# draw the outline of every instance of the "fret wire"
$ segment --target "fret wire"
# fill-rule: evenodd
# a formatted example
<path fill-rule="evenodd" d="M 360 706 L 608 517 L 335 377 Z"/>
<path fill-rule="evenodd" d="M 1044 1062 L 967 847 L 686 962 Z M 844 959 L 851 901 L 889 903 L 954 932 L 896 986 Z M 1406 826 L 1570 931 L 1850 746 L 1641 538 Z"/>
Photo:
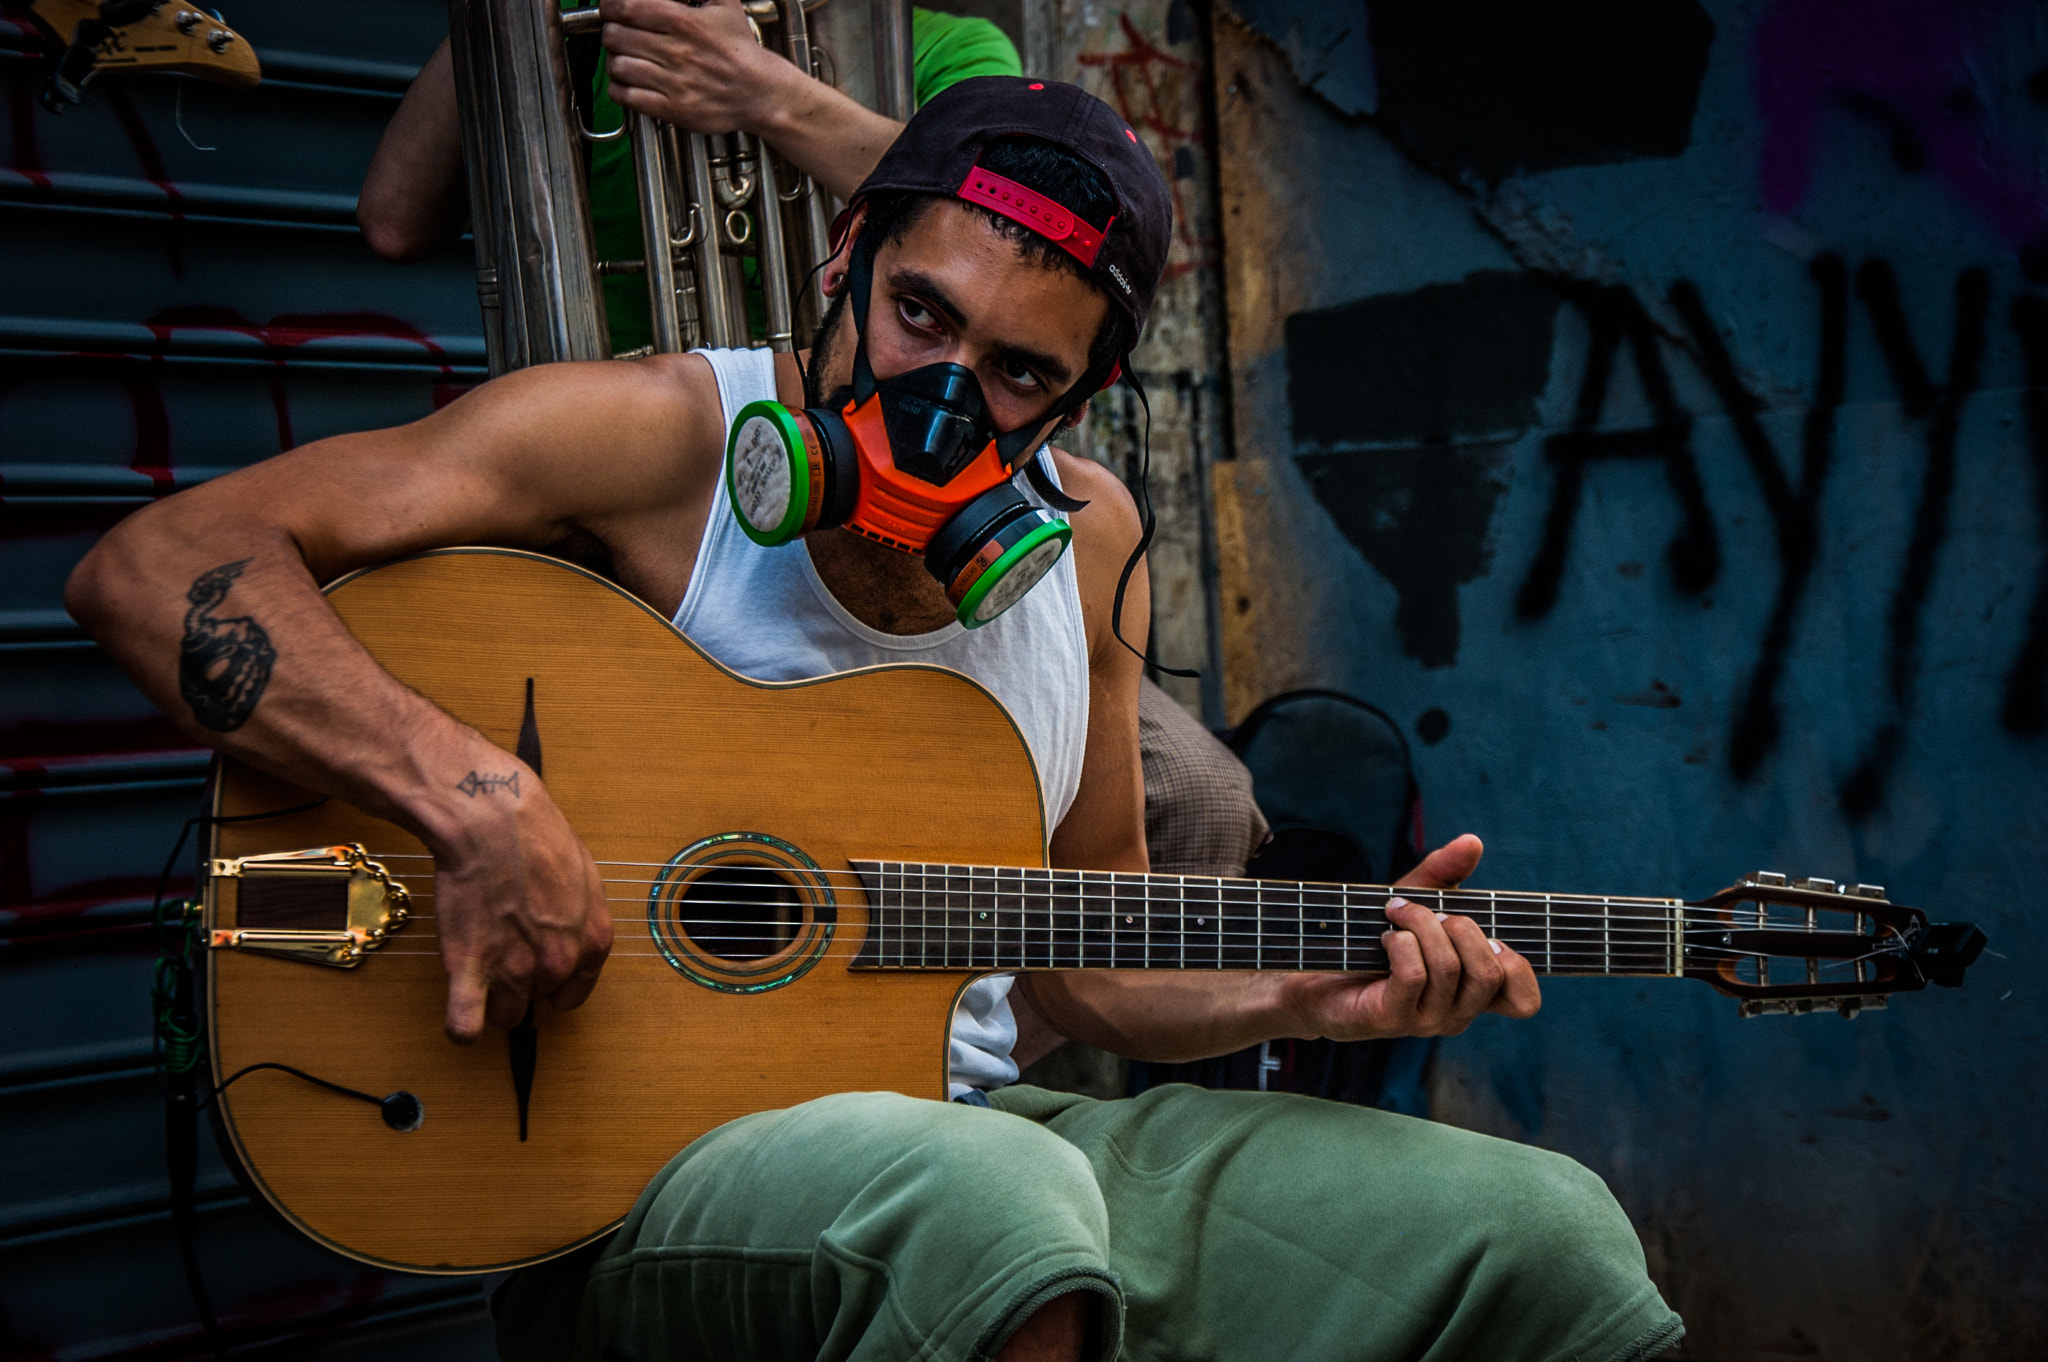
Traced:
<path fill-rule="evenodd" d="M 1337 888 L 1337 969 L 1352 970 L 1352 894 Z"/>
<path fill-rule="evenodd" d="M 1254 894 L 1253 915 L 1254 925 L 1254 970 L 1263 970 L 1263 947 L 1265 931 L 1265 919 L 1263 899 L 1264 881 L 1255 881 L 1253 890 Z"/>
<path fill-rule="evenodd" d="M 1179 969 L 1187 969 L 1186 952 L 1187 943 L 1186 900 L 1187 876 L 1177 876 Z"/>
<path fill-rule="evenodd" d="M 994 968 L 997 962 L 998 948 L 997 927 L 999 876 L 999 872 L 991 867 L 985 871 L 987 888 L 983 892 L 986 897 L 986 908 L 976 908 L 976 916 L 981 924 L 984 950 L 983 957 L 988 968 Z"/>
<path fill-rule="evenodd" d="M 1151 925 L 1152 887 L 1149 880 L 1140 882 L 1143 927 L 1142 968 L 1152 968 L 1152 934 Z"/>
<path fill-rule="evenodd" d="M 894 961 L 897 968 L 902 968 L 905 963 L 905 945 L 903 927 L 904 910 L 901 900 L 901 888 L 902 870 L 901 863 L 893 863 L 895 867 L 893 872 L 897 886 L 894 895 Z M 891 863 L 884 863 L 878 876 L 879 890 L 886 902 L 892 896 L 890 889 Z"/>
<path fill-rule="evenodd" d="M 1611 901 L 1603 898 L 1601 902 L 1602 912 L 1603 954 L 1603 974 L 1609 975 L 1613 974 L 1612 957 L 1611 913 Z"/>
<path fill-rule="evenodd" d="M 1305 971 L 1308 966 L 1307 954 L 1306 927 L 1308 913 L 1307 904 L 1307 889 L 1298 883 L 1294 888 L 1295 913 L 1294 917 L 1296 945 L 1297 968 Z"/>
<path fill-rule="evenodd" d="M 1115 872 L 1100 872 L 1104 918 L 1107 928 L 1108 938 L 1104 968 L 1114 968 L 1117 961 L 1120 925 L 1118 920 Z"/>
<path fill-rule="evenodd" d="M 1544 894 L 1543 924 L 1546 973 L 1554 967 L 1554 951 L 1552 943 L 1552 924 L 1553 912 L 1550 894 Z"/>

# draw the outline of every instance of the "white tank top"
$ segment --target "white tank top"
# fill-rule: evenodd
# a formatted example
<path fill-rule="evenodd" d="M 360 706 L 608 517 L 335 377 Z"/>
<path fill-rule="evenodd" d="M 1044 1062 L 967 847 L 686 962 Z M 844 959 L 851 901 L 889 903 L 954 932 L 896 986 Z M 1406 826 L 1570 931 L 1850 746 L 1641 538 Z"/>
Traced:
<path fill-rule="evenodd" d="M 971 677 L 1005 705 L 1024 736 L 1037 765 L 1048 831 L 1064 817 L 1078 790 L 1085 749 L 1088 714 L 1088 648 L 1071 552 L 1016 604 L 992 622 L 972 631 L 955 622 L 931 632 L 903 637 L 874 630 L 853 617 L 827 590 L 801 541 L 770 549 L 755 544 L 739 529 L 721 476 L 684 599 L 672 622 L 700 647 L 733 671 L 762 680 L 797 680 L 874 665 L 911 662 L 943 666 Z M 978 981 L 964 992 L 954 1018 L 950 1051 L 952 1096 L 1014 1082 L 1019 1071 L 1010 1056 L 1017 1035 L 1007 996 L 1013 979 L 1000 976 Z M 726 428 L 747 402 L 777 397 L 772 351 L 762 350 L 696 350 L 710 364 L 718 382 Z"/>

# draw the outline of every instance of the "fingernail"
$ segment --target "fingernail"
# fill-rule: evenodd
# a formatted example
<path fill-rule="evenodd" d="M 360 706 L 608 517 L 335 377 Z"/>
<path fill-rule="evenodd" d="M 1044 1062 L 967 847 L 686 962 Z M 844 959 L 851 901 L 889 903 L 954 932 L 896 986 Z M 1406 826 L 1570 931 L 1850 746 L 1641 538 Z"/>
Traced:
<path fill-rule="evenodd" d="M 1503 950 L 1503 943 L 1496 939 L 1490 939 L 1489 943 L 1494 954 L 1499 955 Z"/>
<path fill-rule="evenodd" d="M 1447 921 L 1448 914 L 1441 912 L 1435 913 L 1436 921 L 1442 922 Z"/>
<path fill-rule="evenodd" d="M 1411 906 L 1408 901 L 1403 898 L 1397 897 L 1388 899 L 1387 908 Z"/>

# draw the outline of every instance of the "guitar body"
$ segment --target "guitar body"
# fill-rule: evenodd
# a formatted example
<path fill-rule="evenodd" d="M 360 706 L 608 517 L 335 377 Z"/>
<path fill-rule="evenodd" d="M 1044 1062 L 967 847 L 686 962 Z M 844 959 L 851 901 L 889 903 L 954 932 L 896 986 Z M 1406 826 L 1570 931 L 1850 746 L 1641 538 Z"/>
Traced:
<path fill-rule="evenodd" d="M 730 1119 L 844 1090 L 889 1090 L 943 1100 L 951 1009 L 970 972 L 851 974 L 847 967 L 867 928 L 866 904 L 847 872 L 849 857 L 1043 866 L 1047 837 L 1032 759 L 1007 712 L 961 675 L 919 665 L 873 669 L 806 683 L 754 683 L 716 665 L 644 604 L 601 579 L 551 559 L 501 550 L 447 550 L 356 574 L 331 589 L 332 606 L 385 669 L 510 751 L 537 736 L 547 789 L 600 861 L 612 901 L 616 945 L 593 997 L 572 1013 L 540 1004 L 524 1139 L 507 1034 L 494 1030 L 466 1049 L 444 1038 L 445 973 L 435 948 L 431 863 L 409 834 L 337 801 L 285 817 L 218 825 L 212 856 L 239 857 L 331 844 L 360 844 L 413 891 L 412 918 L 354 968 L 338 969 L 234 949 L 210 949 L 206 984 L 215 1083 L 251 1064 L 278 1063 L 372 1095 L 410 1091 L 425 1108 L 417 1130 L 390 1129 L 374 1107 L 274 1069 L 242 1076 L 220 1099 L 226 1132 L 254 1187 L 300 1229 L 340 1253 L 385 1266 L 425 1272 L 479 1272 L 539 1261 L 587 1241 L 621 1220 L 648 1179 L 691 1140 Z M 790 946 L 765 958 L 707 964 L 652 925 L 696 866 L 758 852 L 812 886 Z M 308 792 L 224 760 L 215 786 L 217 814 L 264 813 L 306 803 Z M 208 929 L 238 927 L 234 893 L 208 893 Z"/>

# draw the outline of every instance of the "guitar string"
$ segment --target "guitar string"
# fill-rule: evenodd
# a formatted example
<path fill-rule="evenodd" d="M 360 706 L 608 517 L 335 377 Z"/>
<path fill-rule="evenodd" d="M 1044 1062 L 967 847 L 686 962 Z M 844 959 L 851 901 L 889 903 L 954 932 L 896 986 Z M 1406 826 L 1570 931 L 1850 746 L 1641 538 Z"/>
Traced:
<path fill-rule="evenodd" d="M 862 968 L 878 974 L 933 972 L 1015 972 L 1122 969 L 1171 970 L 1176 972 L 1239 973 L 1255 972 L 1384 974 L 1384 959 L 1333 969 L 1277 962 L 1255 967 L 1234 962 L 1183 964 L 1123 964 L 1094 962 L 1083 956 L 1080 963 L 1036 963 L 1029 961 L 921 961 L 917 963 L 878 963 Z M 1611 967 L 1604 961 L 1572 959 L 1577 953 L 1557 952 L 1539 966 L 1532 960 L 1536 973 L 1553 977 L 1672 977 L 1668 969 L 1650 967 L 1646 961 L 1641 968 Z M 1879 951 L 1827 961 L 1819 979 L 1795 981 L 1848 989 L 1882 983 L 1839 974 L 1868 960 L 1896 959 L 1894 953 Z M 862 949 L 832 944 L 814 955 L 800 954 L 797 960 L 858 960 Z M 374 958 L 395 957 L 442 958 L 438 950 L 403 950 L 387 946 L 374 950 Z M 613 949 L 606 959 L 670 959 L 666 952 Z M 1756 958 L 1748 954 L 1724 953 L 1737 962 Z M 741 962 L 758 966 L 760 959 Z"/>
<path fill-rule="evenodd" d="M 934 945 L 943 955 L 947 944 L 944 936 L 933 942 L 928 933 L 969 933 L 968 939 L 952 943 L 971 950 L 977 945 L 1005 945 L 1000 936 L 1007 930 L 1014 937 L 1028 930 L 1037 933 L 1057 929 L 1064 937 L 1039 937 L 1059 945 L 1123 951 L 1177 950 L 1190 943 L 1198 950 L 1207 950 L 1211 933 L 1188 934 L 1184 941 L 1172 939 L 1155 944 L 1147 940 L 1104 941 L 1105 929 L 1095 926 L 1052 928 L 1018 924 L 1006 928 L 1000 923 L 973 924 L 956 921 L 923 924 L 883 923 L 876 934 L 899 933 L 902 944 L 925 943 L 927 954 Z M 1635 938 L 1591 941 L 1506 942 L 1525 955 L 1543 955 L 1550 961 L 1581 956 L 1609 961 L 1615 950 L 1663 954 L 1672 939 L 1668 930 L 1643 930 Z M 1282 957 L 1291 950 L 1299 956 L 1309 951 L 1371 951 L 1377 943 L 1369 938 L 1354 943 L 1260 930 L 1223 929 L 1213 935 L 1218 949 L 1244 950 L 1247 946 Z M 1704 958 L 1806 960 L 1824 961 L 1824 967 L 1842 967 L 1859 960 L 1895 956 L 1905 947 L 1902 938 L 1897 943 L 1853 957 L 1809 957 L 1792 952 L 1768 953 L 1710 944 L 1687 943 L 1688 955 Z M 694 931 L 721 926 L 760 928 L 760 919 L 692 919 L 685 924 Z M 610 919 L 615 922 L 641 924 L 647 920 L 643 914 Z M 412 934 L 410 941 L 439 940 L 438 932 Z M 413 915 L 406 925 L 435 921 L 432 914 Z M 992 943 L 973 941 L 974 932 L 983 932 L 998 938 Z M 611 954 L 632 954 L 614 949 Z M 1234 922 L 1257 921 L 1240 918 Z"/>
<path fill-rule="evenodd" d="M 903 875 L 902 879 L 923 879 L 923 885 L 892 884 L 878 891 L 869 876 L 856 871 L 790 871 L 800 883 L 792 884 L 772 871 L 761 887 L 779 885 L 800 893 L 807 887 L 800 881 L 824 878 L 840 881 L 826 887 L 857 889 L 867 893 L 975 895 L 1013 897 L 1102 898 L 1104 890 L 1114 902 L 1116 889 L 1148 885 L 1158 892 L 1145 900 L 1154 903 L 1206 902 L 1239 903 L 1241 898 L 1222 898 L 1223 893 L 1272 900 L 1274 908 L 1287 908 L 1286 895 L 1339 895 L 1340 903 L 1301 898 L 1302 907 L 1375 908 L 1381 904 L 1359 902 L 1349 896 L 1403 898 L 1414 903 L 1425 897 L 1446 896 L 1455 903 L 1475 905 L 1475 912 L 1491 911 L 1494 905 L 1502 905 L 1499 910 L 1539 914 L 1560 921 L 1576 919 L 1651 922 L 1674 907 L 1694 910 L 1689 916 L 1718 911 L 1672 900 L 1547 894 L 1531 891 L 1496 891 L 1400 886 L 1350 885 L 1335 883 L 1138 875 L 1127 872 L 1065 872 L 1090 875 L 1131 874 L 1141 885 L 1097 879 L 998 879 L 993 868 L 976 868 L 972 873 Z M 613 886 L 683 884 L 680 880 L 601 877 L 601 883 Z M 1598 905 L 1602 911 L 1573 913 L 1540 906 L 1509 908 L 1511 904 L 1541 905 L 1553 903 Z M 439 879 L 435 873 L 400 873 L 390 875 L 394 881 L 425 881 Z M 714 904 L 754 902 L 750 900 L 692 895 L 689 901 Z M 1815 909 L 1819 912 L 1869 916 L 1868 912 L 1847 906 Z M 1190 888 L 1218 897 L 1187 898 Z M 1039 868 L 1026 873 L 1044 878 L 1049 872 Z M 432 897 L 423 891 L 408 890 L 415 897 Z M 1181 891 L 1181 900 L 1168 897 L 1176 887 Z M 1803 906 L 1790 905 L 1788 911 L 1803 912 Z M 1754 922 L 1754 914 L 1745 914 L 1741 921 Z M 638 898 L 609 900 L 636 903 Z M 894 877 L 898 871 L 876 872 Z M 944 887 L 931 882 L 945 880 Z"/>
<path fill-rule="evenodd" d="M 1124 920 L 1106 928 L 1093 921 L 1065 930 L 1108 931 L 1151 931 L 1170 935 L 1209 936 L 1208 922 L 1213 919 L 1222 935 L 1269 940 L 1298 938 L 1307 943 L 1328 941 L 1333 932 L 1304 932 L 1288 922 L 1245 915 L 1201 915 L 1191 919 L 1197 931 L 1188 931 L 1175 914 L 1160 914 L 1151 922 L 1134 915 L 1112 915 Z M 1668 942 L 1674 934 L 1668 924 L 1630 925 L 1614 922 L 1611 931 L 1589 925 L 1556 927 L 1556 931 L 1587 934 L 1575 943 L 1579 948 L 1598 951 L 1603 940 L 1652 944 Z M 984 909 L 957 907 L 887 905 L 881 911 L 906 913 L 935 912 L 953 915 L 950 922 L 928 924 L 934 929 L 949 926 L 956 930 L 1027 930 L 1026 924 L 961 921 L 959 915 L 976 912 L 1029 913 L 1043 917 L 1050 908 Z M 1555 926 L 1559 919 L 1536 911 L 1504 910 L 1490 917 L 1497 930 L 1511 931 Z M 759 927 L 764 921 L 759 917 L 715 918 L 693 915 L 672 919 L 693 927 Z M 1731 931 L 1728 923 L 1681 926 L 1680 935 L 1710 936 Z M 750 900 L 690 900 L 693 905 L 739 909 L 759 906 Z M 645 922 L 645 912 L 614 915 L 608 919 L 616 923 Z M 412 913 L 410 922 L 432 922 L 435 914 Z M 1052 924 L 1041 922 L 1027 927 L 1034 932 L 1053 929 Z M 1574 915 L 1574 921 L 1600 922 L 1597 915 Z M 642 904 L 645 900 L 613 898 L 606 902 Z M 414 901 L 433 899 L 433 895 L 414 895 Z M 1371 930 L 1373 922 L 1352 922 Z M 1809 929 L 1787 927 L 1782 930 L 1804 932 Z M 1754 951 L 1734 950 L 1735 954 L 1759 954 Z M 884 927 L 900 927 L 905 924 L 893 921 Z M 1814 929 L 1813 935 L 1837 935 Z M 1381 930 L 1398 930 L 1389 923 Z"/>
<path fill-rule="evenodd" d="M 1631 934 L 1655 941 L 1668 940 L 1673 933 L 1669 921 L 1642 915 L 1625 917 L 1600 913 L 1561 913 L 1539 907 L 1489 906 L 1451 915 L 1556 926 L 1559 931 L 1595 933 L 1601 937 Z M 1227 924 L 1260 924 L 1256 929 L 1241 934 L 1271 936 L 1288 932 L 1293 924 L 1340 920 L 1334 911 L 1327 918 L 1231 913 L 1203 913 L 1191 918 L 1197 926 L 1206 927 L 1208 918 Z M 902 902 L 880 904 L 882 911 L 911 913 L 936 912 L 952 914 L 998 912 L 1048 913 L 1055 910 L 1048 904 L 1007 908 L 956 903 L 916 905 Z M 1154 922 L 1153 930 L 1172 930 L 1184 919 L 1177 902 L 1170 911 L 1132 914 L 1098 908 L 1085 911 L 1087 917 L 1098 918 L 1104 914 L 1121 920 L 1123 926 L 1141 929 Z M 1757 930 L 1754 921 L 1737 921 L 1686 914 L 1679 931 L 1688 935 L 1709 935 L 1736 930 Z M 681 901 L 702 908 L 760 908 L 768 906 L 755 899 L 693 895 Z M 1781 920 L 1768 920 L 1766 930 L 1836 935 L 1825 928 Z M 692 915 L 685 920 L 699 925 L 758 925 L 759 918 L 711 918 Z M 1380 904 L 1312 904 L 1330 909 L 1379 910 Z M 606 897 L 608 903 L 645 905 L 645 897 Z M 409 901 L 430 902 L 437 896 L 430 891 L 408 891 Z M 612 916 L 615 923 L 644 920 L 644 912 Z M 431 920 L 433 915 L 415 913 L 412 920 Z M 1057 910 L 1064 916 L 1081 910 L 1062 908 Z M 957 893 L 994 893 L 998 891 L 953 891 Z M 1189 908 L 1209 905 L 1191 902 Z M 663 900 L 673 906 L 677 900 Z"/>
<path fill-rule="evenodd" d="M 1184 898 L 1189 888 L 1254 895 L 1294 893 L 1400 897 L 1446 895 L 1476 904 L 1483 896 L 1491 912 L 1499 902 L 1588 904 L 1601 906 L 1598 913 L 1563 914 L 1549 907 L 1514 910 L 1545 915 L 1554 922 L 1579 917 L 1607 922 L 1620 912 L 1644 922 L 1655 920 L 1650 913 L 1625 914 L 1627 909 L 1638 906 L 1658 912 L 1699 907 L 1682 901 L 1632 896 L 1610 896 L 1409 886 L 1364 885 L 1315 881 L 1268 881 L 1234 877 L 1173 875 L 1154 872 L 1085 871 L 1043 867 L 954 866 L 949 863 L 886 861 L 873 871 L 787 867 L 788 873 L 801 879 L 839 881 L 842 886 L 872 892 L 871 876 L 894 876 L 926 882 L 917 891 L 899 883 L 897 893 L 928 892 L 930 880 L 967 880 L 965 889 L 949 888 L 939 892 L 982 894 L 1021 893 L 1026 876 L 1037 877 L 1033 893 L 1071 889 L 1099 892 L 1138 885 L 1164 891 L 1177 886 Z M 1869 908 L 1849 901 L 1839 906 L 1814 906 L 1811 911 L 1849 916 L 1871 916 Z M 672 869 L 673 862 L 594 861 L 600 867 Z M 666 878 L 601 877 L 601 882 L 614 885 L 661 885 Z M 1767 917 L 1760 925 L 1789 930 L 1817 930 L 1800 922 Z M 376 853 L 374 860 L 434 860 L 426 853 Z M 1753 913 L 1739 918 L 1718 918 L 1714 922 L 1747 928 L 1757 924 Z M 1760 897 L 1782 910 L 1803 916 L 1808 907 Z M 761 869 L 778 878 L 781 867 L 712 865 L 713 869 Z M 433 874 L 396 873 L 393 880 L 438 878 Z M 1347 901 L 1329 907 L 1379 907 Z M 1007 888 L 1000 876 L 1006 872 L 1016 875 Z M 1877 907 L 1892 907 L 1887 900 L 1870 900 Z M 748 901 L 695 899 L 710 903 Z M 1661 925 L 1646 930 L 1669 931 Z M 1721 911 L 1701 908 L 1700 913 Z"/>
<path fill-rule="evenodd" d="M 1527 889 L 1440 889 L 1423 885 L 1352 885 L 1335 881 L 1261 881 L 1213 875 L 1162 875 L 1134 870 L 1072 870 L 1051 866 L 948 866 L 942 862 L 891 862 L 877 863 L 877 870 L 847 870 L 693 862 L 681 868 L 726 868 L 730 870 L 764 870 L 776 880 L 784 868 L 796 879 L 837 881 L 853 889 L 867 889 L 876 875 L 928 881 L 968 881 L 957 893 L 1015 893 L 1032 876 L 1036 885 L 1097 891 L 1135 887 L 1158 889 L 1205 889 L 1272 896 L 1285 891 L 1347 895 L 1452 895 L 1461 899 L 1594 904 L 1621 909 L 1635 905 L 1657 909 L 1699 906 L 1677 899 L 1583 893 L 1544 893 Z M 1870 908 L 1847 900 L 1839 905 L 1815 905 L 1815 912 L 1870 915 Z M 607 885 L 663 885 L 667 878 L 599 877 Z M 598 860 L 598 866 L 639 866 L 671 868 L 665 860 Z M 398 852 L 373 856 L 373 860 L 432 860 L 432 855 Z M 1766 899 L 1788 911 L 1804 911 L 1805 904 Z M 422 876 L 398 871 L 390 879 L 435 879 L 431 871 Z M 1870 906 L 1892 907 L 1889 902 L 1870 898 Z M 918 870 L 918 866 L 934 866 L 934 870 Z M 1014 874 L 1012 881 L 996 878 Z"/>

